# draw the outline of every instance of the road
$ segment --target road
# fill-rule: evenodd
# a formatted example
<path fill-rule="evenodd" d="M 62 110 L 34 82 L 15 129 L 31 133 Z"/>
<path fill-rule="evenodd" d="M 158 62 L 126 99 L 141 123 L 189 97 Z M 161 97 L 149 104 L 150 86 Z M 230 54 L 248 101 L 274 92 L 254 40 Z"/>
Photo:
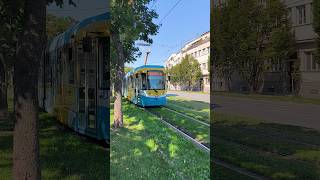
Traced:
<path fill-rule="evenodd" d="M 255 100 L 251 99 L 230 97 L 220 96 L 214 96 L 215 101 L 214 102 L 216 111 L 219 112 L 248 116 L 267 121 L 276 123 L 293 125 L 306 127 L 320 130 L 320 105 L 304 104 L 288 102 L 280 102 L 260 100 Z M 210 94 L 204 94 L 190 93 L 174 91 L 169 91 L 169 94 L 174 94 L 178 96 L 186 99 L 206 102 L 210 102 Z"/>
<path fill-rule="evenodd" d="M 202 101 L 205 102 L 210 103 L 210 94 L 198 93 L 190 93 L 182 91 L 169 91 L 166 93 L 170 96 L 171 95 L 176 96 L 190 100 Z"/>

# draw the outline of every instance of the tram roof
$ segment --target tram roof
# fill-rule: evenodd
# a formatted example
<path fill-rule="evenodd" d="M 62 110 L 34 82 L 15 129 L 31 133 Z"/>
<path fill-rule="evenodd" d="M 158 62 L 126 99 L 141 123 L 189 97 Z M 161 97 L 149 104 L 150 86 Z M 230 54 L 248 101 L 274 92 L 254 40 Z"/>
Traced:
<path fill-rule="evenodd" d="M 79 35 L 81 31 L 83 36 L 84 33 L 92 32 L 89 30 L 96 29 L 106 27 L 107 22 L 110 18 L 110 14 L 111 13 L 107 12 L 96 16 L 93 16 L 83 20 L 76 24 L 71 27 L 64 32 L 55 37 L 50 41 L 48 51 L 53 51 L 69 43 L 70 43 L 71 39 L 78 35 Z M 102 25 L 101 24 L 106 24 L 104 25 L 106 26 Z"/>
<path fill-rule="evenodd" d="M 127 73 L 126 76 L 127 77 L 140 71 L 145 70 L 163 70 L 164 68 L 164 66 L 158 65 L 142 65 L 144 66 L 140 66 L 136 68 L 135 68 Z"/>

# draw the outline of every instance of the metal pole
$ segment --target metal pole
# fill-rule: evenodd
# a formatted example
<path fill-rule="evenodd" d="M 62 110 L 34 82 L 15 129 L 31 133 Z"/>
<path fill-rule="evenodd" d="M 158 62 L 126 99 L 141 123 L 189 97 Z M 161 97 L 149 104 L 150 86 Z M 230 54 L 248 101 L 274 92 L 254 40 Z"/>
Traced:
<path fill-rule="evenodd" d="M 145 64 L 146 66 L 147 62 L 148 56 L 150 53 L 150 51 L 149 51 L 147 52 L 146 53 L 144 65 Z"/>

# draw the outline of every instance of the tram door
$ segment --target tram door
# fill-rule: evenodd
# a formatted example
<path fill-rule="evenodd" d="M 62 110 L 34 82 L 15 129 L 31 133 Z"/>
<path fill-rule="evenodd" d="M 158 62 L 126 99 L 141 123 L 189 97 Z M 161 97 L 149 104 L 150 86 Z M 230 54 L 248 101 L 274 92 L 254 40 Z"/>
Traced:
<path fill-rule="evenodd" d="M 79 53 L 79 71 L 80 76 L 79 83 L 79 125 L 80 129 L 84 130 L 85 129 L 92 129 L 92 130 L 96 129 L 96 117 L 97 107 L 96 109 L 97 103 L 96 97 L 97 87 L 97 59 L 98 57 L 96 49 L 96 39 L 85 39 L 83 42 L 88 44 L 79 48 L 82 48 L 82 53 Z"/>

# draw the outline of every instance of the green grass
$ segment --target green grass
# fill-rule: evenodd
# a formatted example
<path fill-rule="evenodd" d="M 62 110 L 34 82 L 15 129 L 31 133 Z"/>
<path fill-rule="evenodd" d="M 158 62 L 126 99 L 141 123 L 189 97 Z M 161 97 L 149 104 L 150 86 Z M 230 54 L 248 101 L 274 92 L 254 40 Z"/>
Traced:
<path fill-rule="evenodd" d="M 208 179 L 210 174 L 209 159 L 209 154 L 199 149 L 162 123 L 153 115 L 142 110 L 127 102 L 124 102 L 124 127 L 119 129 L 113 129 L 111 132 L 111 163 L 110 167 L 111 171 L 111 179 L 194 179 Z M 113 119 L 113 111 L 111 111 L 111 119 Z"/>
<path fill-rule="evenodd" d="M 215 157 L 235 165 L 268 177 L 276 179 L 319 179 L 320 175 L 320 132 L 315 130 L 301 127 L 271 123 L 253 118 L 229 114 L 214 112 L 212 124 L 212 143 Z M 190 101 L 174 98 L 169 98 L 169 103 L 174 104 L 177 111 L 191 113 L 191 116 L 201 119 L 208 118 L 209 113 L 204 116 L 202 110 L 209 108 L 209 103 L 194 101 Z M 216 178 L 221 179 L 230 179 L 223 173 Z"/>
<path fill-rule="evenodd" d="M 210 127 L 199 123 L 199 122 L 194 121 L 185 117 L 181 115 L 163 108 L 149 108 L 149 110 L 155 113 L 160 115 L 161 117 L 165 118 L 165 120 L 179 128 L 184 130 L 187 132 L 192 134 L 192 135 L 197 141 L 202 142 L 208 144 L 210 144 Z"/>
<path fill-rule="evenodd" d="M 82 179 L 106 179 L 109 175 L 109 159 L 108 152 L 100 146 L 88 141 L 87 138 L 80 137 L 73 132 L 60 125 L 56 122 L 55 118 L 47 114 L 41 113 L 40 116 L 39 134 L 40 140 L 40 156 L 42 172 L 42 179 L 71 179 L 75 180 Z M 12 179 L 12 173 L 12 124 L 10 120 L 2 120 L 0 126 L 1 130 L 7 129 L 6 133 L 0 132 L 0 166 L 1 167 L 0 174 L 1 179 Z"/>
<path fill-rule="evenodd" d="M 249 177 L 238 173 L 223 167 L 218 165 L 213 165 L 212 174 L 212 179 L 217 180 L 234 180 L 232 179 L 241 180 L 251 180 L 253 179 Z"/>
<path fill-rule="evenodd" d="M 217 95 L 229 97 L 245 98 L 250 99 L 258 100 L 275 101 L 289 102 L 307 104 L 311 104 L 320 105 L 320 98 L 304 98 L 306 97 L 287 95 L 288 96 L 272 95 L 253 94 L 234 93 L 222 92 L 214 92 L 213 95 Z"/>
<path fill-rule="evenodd" d="M 179 92 L 191 93 L 200 94 L 210 94 L 210 92 L 198 91 L 188 91 L 174 90 L 168 90 L 171 91 L 176 92 L 174 91 Z"/>
<path fill-rule="evenodd" d="M 171 103 L 176 105 L 181 106 L 185 108 L 189 108 L 189 109 L 201 112 L 202 117 L 203 116 L 208 115 L 208 114 L 210 111 L 209 103 L 204 102 L 200 101 L 197 101 L 189 100 L 179 97 L 169 96 L 171 97 L 167 97 L 168 102 L 169 104 Z"/>

